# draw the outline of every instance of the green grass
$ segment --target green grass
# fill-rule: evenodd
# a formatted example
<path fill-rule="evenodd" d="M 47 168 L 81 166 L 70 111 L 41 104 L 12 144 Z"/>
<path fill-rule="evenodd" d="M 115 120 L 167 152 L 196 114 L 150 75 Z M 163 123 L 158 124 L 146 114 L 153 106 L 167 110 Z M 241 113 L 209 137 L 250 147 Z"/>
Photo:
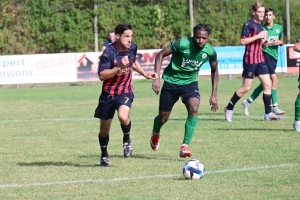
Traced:
<path fill-rule="evenodd" d="M 226 123 L 223 110 L 236 89 L 241 85 L 241 79 L 228 80 L 220 79 L 218 93 L 219 111 L 214 114 L 210 112 L 209 100 L 211 88 L 210 80 L 200 77 L 199 84 L 201 95 L 201 103 L 199 111 L 199 122 L 190 148 L 193 152 L 193 158 L 201 160 L 204 164 L 207 172 L 204 178 L 198 181 L 186 181 L 182 174 L 182 166 L 187 159 L 179 159 L 179 150 L 183 137 L 186 110 L 181 101 L 177 102 L 168 122 L 162 129 L 160 149 L 156 152 L 152 151 L 149 142 L 153 119 L 158 114 L 158 98 L 151 89 L 151 81 L 144 80 L 134 81 L 135 95 L 131 113 L 132 125 L 133 156 L 127 159 L 123 158 L 122 139 L 121 129 L 116 117 L 113 121 L 108 149 L 110 156 L 110 167 L 104 168 L 98 167 L 100 151 L 97 137 L 99 129 L 99 120 L 93 117 L 102 85 L 94 83 L 76 86 L 52 86 L 38 87 L 2 88 L 0 94 L 0 199 L 193 199 L 300 199 L 300 133 L 295 132 L 292 127 L 294 116 L 294 102 L 298 92 L 297 78 L 293 77 L 280 78 L 279 95 L 280 107 L 286 111 L 282 120 L 274 122 L 263 122 L 263 104 L 261 95 L 251 106 L 250 116 L 244 116 L 241 101 L 235 106 L 233 123 Z M 256 79 L 252 89 L 259 83 Z M 251 91 L 241 100 L 249 96 Z"/>

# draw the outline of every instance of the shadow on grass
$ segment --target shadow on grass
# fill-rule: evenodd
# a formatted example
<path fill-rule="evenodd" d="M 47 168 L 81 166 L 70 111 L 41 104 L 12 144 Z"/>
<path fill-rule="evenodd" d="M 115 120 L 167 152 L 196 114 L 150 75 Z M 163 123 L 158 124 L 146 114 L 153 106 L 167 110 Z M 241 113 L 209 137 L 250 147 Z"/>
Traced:
<path fill-rule="evenodd" d="M 17 165 L 22 166 L 28 167 L 33 166 L 43 167 L 48 166 L 64 167 L 64 166 L 83 167 L 97 167 L 100 165 L 98 164 L 82 164 L 70 162 L 58 161 L 57 162 L 53 161 L 41 161 L 39 162 L 18 162 Z M 129 158 L 124 158 L 123 155 L 111 154 L 109 156 L 110 159 L 131 159 L 150 160 L 176 160 L 181 161 L 181 159 L 179 158 L 174 158 L 167 155 L 153 156 L 147 156 L 140 154 L 134 154 Z M 81 158 L 96 158 L 92 160 L 94 161 L 92 162 L 100 160 L 100 156 L 98 155 L 96 155 L 92 154 L 94 155 L 90 155 L 78 156 Z"/>
<path fill-rule="evenodd" d="M 60 167 L 65 166 L 82 167 L 93 167 L 98 166 L 100 165 L 92 164 L 81 164 L 69 162 L 57 161 L 59 162 L 48 161 L 50 162 L 46 161 L 42 161 L 44 162 L 30 162 L 24 163 L 26 162 L 21 162 L 17 163 L 17 165 L 22 166 L 37 166 L 41 167 L 48 166 L 55 166 Z"/>

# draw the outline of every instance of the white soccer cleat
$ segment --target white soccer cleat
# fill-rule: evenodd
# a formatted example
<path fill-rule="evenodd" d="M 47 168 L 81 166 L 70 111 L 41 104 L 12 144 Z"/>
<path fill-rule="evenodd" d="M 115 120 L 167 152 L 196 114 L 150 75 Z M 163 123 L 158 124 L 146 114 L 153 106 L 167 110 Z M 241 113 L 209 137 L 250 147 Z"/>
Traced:
<path fill-rule="evenodd" d="M 246 100 L 243 100 L 242 103 L 242 104 L 244 107 L 244 113 L 247 117 L 249 114 L 250 103 Z"/>

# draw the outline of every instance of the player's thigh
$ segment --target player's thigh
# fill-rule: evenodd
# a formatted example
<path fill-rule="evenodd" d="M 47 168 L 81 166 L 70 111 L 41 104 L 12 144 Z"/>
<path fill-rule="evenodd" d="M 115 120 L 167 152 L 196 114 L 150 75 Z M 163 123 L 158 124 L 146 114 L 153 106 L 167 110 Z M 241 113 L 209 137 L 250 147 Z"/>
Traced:
<path fill-rule="evenodd" d="M 275 69 L 276 71 L 277 60 L 272 56 L 266 53 L 264 53 L 265 62 L 268 67 L 269 73 L 270 75 L 275 74 L 276 74 Z"/>
<path fill-rule="evenodd" d="M 265 94 L 269 94 L 271 91 L 271 86 L 272 84 L 270 76 L 267 74 L 263 75 L 259 75 L 259 78 L 263 86 L 263 90 Z"/>
<path fill-rule="evenodd" d="M 165 112 L 171 112 L 172 109 L 174 105 L 178 100 L 179 98 L 180 90 L 182 86 L 169 83 L 165 81 L 163 85 L 162 89 L 160 93 L 159 106 L 159 110 Z"/>
<path fill-rule="evenodd" d="M 182 97 L 182 102 L 184 103 L 186 107 L 188 112 L 190 115 L 196 113 L 194 112 L 198 112 L 198 110 L 200 102 L 200 95 L 199 91 L 198 82 L 195 82 L 188 84 L 182 87 L 182 89 L 180 93 L 181 99 Z"/>
<path fill-rule="evenodd" d="M 119 97 L 116 102 L 117 106 L 118 113 L 118 117 L 120 121 L 126 124 L 129 120 L 129 117 L 130 111 L 134 97 L 133 94 L 129 93 L 131 94 L 125 94 Z"/>
<path fill-rule="evenodd" d="M 114 116 L 116 108 L 115 103 L 115 99 L 112 97 L 108 95 L 101 95 L 99 99 L 98 105 L 95 111 L 94 117 L 99 119 L 104 120 L 112 119 Z"/>

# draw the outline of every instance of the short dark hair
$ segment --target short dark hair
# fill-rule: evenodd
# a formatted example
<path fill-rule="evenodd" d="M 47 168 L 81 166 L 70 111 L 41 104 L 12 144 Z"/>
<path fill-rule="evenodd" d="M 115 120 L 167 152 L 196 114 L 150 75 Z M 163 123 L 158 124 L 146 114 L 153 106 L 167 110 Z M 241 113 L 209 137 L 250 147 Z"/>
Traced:
<path fill-rule="evenodd" d="M 275 15 L 275 11 L 271 8 L 266 8 L 265 13 L 269 12 L 273 12 L 274 16 Z"/>
<path fill-rule="evenodd" d="M 132 30 L 132 25 L 128 23 L 124 23 L 122 24 L 118 24 L 115 28 L 115 34 L 119 34 L 120 35 L 124 33 L 124 31 L 128 30 Z"/>
<path fill-rule="evenodd" d="M 193 34 L 196 35 L 196 33 L 198 30 L 205 31 L 209 34 L 207 35 L 210 35 L 211 31 L 210 27 L 206 24 L 199 24 L 193 28 Z"/>

